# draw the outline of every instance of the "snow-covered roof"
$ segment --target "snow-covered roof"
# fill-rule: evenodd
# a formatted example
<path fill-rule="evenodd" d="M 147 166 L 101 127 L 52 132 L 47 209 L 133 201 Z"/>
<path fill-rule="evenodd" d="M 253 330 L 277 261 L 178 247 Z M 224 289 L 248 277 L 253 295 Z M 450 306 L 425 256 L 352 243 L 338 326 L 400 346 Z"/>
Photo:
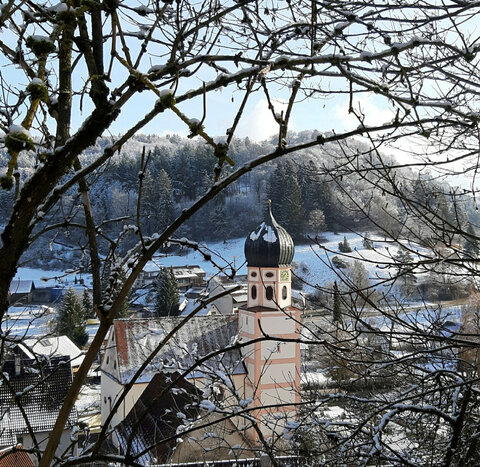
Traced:
<path fill-rule="evenodd" d="M 215 317 L 199 316 L 191 319 L 181 328 L 177 331 L 173 337 L 157 355 L 137 382 L 149 382 L 155 374 L 161 371 L 176 371 L 182 368 L 187 368 L 194 364 L 198 359 L 214 351 L 227 347 L 236 337 L 238 333 L 238 318 L 234 316 L 221 316 Z M 183 318 L 179 317 L 165 317 L 145 319 L 123 319 L 114 321 L 113 330 L 115 338 L 115 346 L 121 383 L 126 384 L 144 361 L 158 346 L 169 332 L 173 330 Z M 201 374 L 208 369 L 215 369 L 220 366 L 230 369 L 232 374 L 245 374 L 240 351 L 236 350 L 222 354 L 207 361 L 204 367 L 193 370 L 192 376 Z M 103 364 L 101 370 L 106 371 Z"/>
<path fill-rule="evenodd" d="M 59 412 L 72 381 L 71 367 L 68 358 L 62 357 L 57 357 L 39 365 L 38 361 L 27 359 L 20 362 L 20 373 L 16 374 L 15 361 L 11 360 L 5 362 L 2 367 L 3 374 L 8 374 L 9 384 L 1 384 L 0 389 L 0 410 L 3 415 L 0 420 L 0 444 L 6 436 L 25 434 L 29 432 L 23 415 L 16 400 L 17 397 L 27 417 L 31 428 L 36 433 L 43 433 L 51 431 L 58 417 Z M 74 408 L 68 417 L 66 428 L 72 428 L 77 422 L 77 414 Z"/>
<path fill-rule="evenodd" d="M 177 442 L 174 436 L 178 428 L 185 424 L 185 420 L 196 419 L 200 411 L 198 403 L 200 392 L 195 386 L 177 375 L 168 376 L 161 373 L 157 373 L 123 421 L 115 429 L 122 452 L 129 450 L 134 456 L 143 453 L 138 461 L 145 465 L 160 462 L 166 462 Z M 174 390 L 166 391 L 172 380 L 179 378 Z M 130 442 L 130 436 L 133 436 L 133 442 Z M 165 391 L 162 397 L 157 396 Z"/>
<path fill-rule="evenodd" d="M 82 351 L 66 336 L 59 336 L 57 337 L 42 337 L 25 339 L 20 345 L 27 348 L 30 351 L 37 355 L 41 355 L 49 357 L 68 356 L 70 359 L 72 367 L 77 367 L 81 365 L 85 357 Z"/>
<path fill-rule="evenodd" d="M 34 282 L 31 280 L 24 280 L 14 279 L 10 284 L 9 289 L 9 293 L 12 294 L 18 293 L 23 294 L 30 293 L 35 287 Z"/>
<path fill-rule="evenodd" d="M 147 262 L 143 269 L 143 272 L 148 272 L 152 273 L 159 272 L 161 268 L 166 267 L 172 267 L 174 272 L 175 276 L 180 275 L 185 275 L 189 277 L 197 276 L 206 274 L 204 270 L 198 264 L 192 265 L 180 265 L 172 266 L 161 264 L 159 259 L 154 259 L 148 262 Z"/>
<path fill-rule="evenodd" d="M 234 292 L 230 295 L 232 295 L 232 298 L 235 303 L 246 303 L 248 298 L 248 294 L 243 291 L 239 290 L 241 291 Z"/>

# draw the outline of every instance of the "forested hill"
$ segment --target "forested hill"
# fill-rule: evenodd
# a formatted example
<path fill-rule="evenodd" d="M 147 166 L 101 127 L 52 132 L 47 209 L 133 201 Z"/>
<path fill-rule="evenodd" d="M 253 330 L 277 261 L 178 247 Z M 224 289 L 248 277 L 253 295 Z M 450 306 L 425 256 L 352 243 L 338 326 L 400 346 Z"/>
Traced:
<path fill-rule="evenodd" d="M 415 227 L 414 217 L 422 213 L 407 213 L 400 197 L 390 197 L 382 187 L 382 178 L 373 179 L 365 169 L 378 162 L 363 154 L 361 143 L 351 141 L 351 154 L 342 153 L 335 145 L 323 145 L 257 168 L 242 178 L 194 216 L 176 235 L 199 241 L 214 240 L 244 236 L 261 222 L 268 197 L 272 200 L 274 214 L 298 242 L 308 233 L 316 234 L 324 230 L 378 230 L 382 228 L 390 235 L 401 235 L 409 221 Z M 91 201 L 97 225 L 103 222 L 101 247 L 105 252 L 124 227 L 136 223 L 139 188 L 141 184 L 140 218 L 144 235 L 150 235 L 163 230 L 179 212 L 204 193 L 213 184 L 213 171 L 216 161 L 211 149 L 203 143 L 173 135 L 160 136 L 140 135 L 130 140 L 112 159 L 102 177 L 94 173 L 89 179 Z M 440 210 L 449 213 L 452 223 L 474 217 L 471 201 L 451 195 L 452 189 L 431 177 L 408 171 L 385 171 L 385 177 L 397 177 L 406 197 L 422 198 L 428 211 Z M 82 223 L 83 213 L 78 202 L 77 189 L 62 198 L 62 204 L 45 216 L 44 226 L 50 223 L 65 223 L 65 228 L 49 237 L 49 245 L 38 245 L 33 255 L 35 262 L 44 262 L 59 249 L 79 247 L 84 244 L 83 230 L 74 225 Z M 247 138 L 233 140 L 229 154 L 237 167 L 261 155 L 275 150 L 275 139 L 255 144 Z M 23 183 L 28 178 L 37 162 L 33 153 L 23 153 L 19 159 L 19 172 Z M 98 158 L 112 141 L 105 137 L 83 154 L 84 162 Z M 3 224 L 13 201 L 13 191 L 0 190 L 0 220 Z M 315 132 L 303 132 L 290 136 L 290 145 L 315 138 Z M 0 153 L 0 164 L 4 172 L 8 161 L 8 155 Z M 126 249 L 138 240 L 130 233 L 131 241 L 122 242 Z M 382 162 L 391 163 L 393 159 L 385 155 Z M 145 147 L 144 168 L 140 164 Z M 224 174 L 236 168 L 226 166 Z"/>

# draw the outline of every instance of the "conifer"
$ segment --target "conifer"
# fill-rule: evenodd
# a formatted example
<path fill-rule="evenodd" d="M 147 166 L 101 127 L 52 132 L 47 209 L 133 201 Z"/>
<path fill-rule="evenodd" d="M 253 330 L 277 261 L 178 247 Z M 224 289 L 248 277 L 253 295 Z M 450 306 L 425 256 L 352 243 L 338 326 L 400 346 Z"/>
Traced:
<path fill-rule="evenodd" d="M 179 299 L 178 284 L 173 272 L 172 268 L 162 268 L 157 276 L 156 285 L 155 314 L 158 316 L 177 316 L 179 313 Z"/>

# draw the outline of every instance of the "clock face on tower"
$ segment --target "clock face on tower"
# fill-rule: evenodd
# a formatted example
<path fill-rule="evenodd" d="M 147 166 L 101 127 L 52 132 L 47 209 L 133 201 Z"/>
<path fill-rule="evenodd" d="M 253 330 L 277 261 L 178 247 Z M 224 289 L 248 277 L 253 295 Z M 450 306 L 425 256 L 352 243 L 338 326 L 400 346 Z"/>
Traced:
<path fill-rule="evenodd" d="M 280 274 L 280 277 L 282 281 L 286 281 L 289 280 L 289 271 L 287 270 L 282 270 Z"/>

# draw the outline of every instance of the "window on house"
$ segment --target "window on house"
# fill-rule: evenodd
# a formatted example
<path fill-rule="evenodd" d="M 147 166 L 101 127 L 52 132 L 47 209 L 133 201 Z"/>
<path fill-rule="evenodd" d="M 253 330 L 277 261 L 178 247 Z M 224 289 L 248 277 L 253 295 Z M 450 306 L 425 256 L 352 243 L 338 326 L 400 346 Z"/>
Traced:
<path fill-rule="evenodd" d="M 109 356 L 107 356 L 106 361 L 107 366 L 109 363 Z"/>
<path fill-rule="evenodd" d="M 272 300 L 273 298 L 273 287 L 269 286 L 266 289 L 266 299 L 268 300 Z"/>
<path fill-rule="evenodd" d="M 257 297 L 257 288 L 254 284 L 251 288 L 251 297 L 254 301 Z"/>

